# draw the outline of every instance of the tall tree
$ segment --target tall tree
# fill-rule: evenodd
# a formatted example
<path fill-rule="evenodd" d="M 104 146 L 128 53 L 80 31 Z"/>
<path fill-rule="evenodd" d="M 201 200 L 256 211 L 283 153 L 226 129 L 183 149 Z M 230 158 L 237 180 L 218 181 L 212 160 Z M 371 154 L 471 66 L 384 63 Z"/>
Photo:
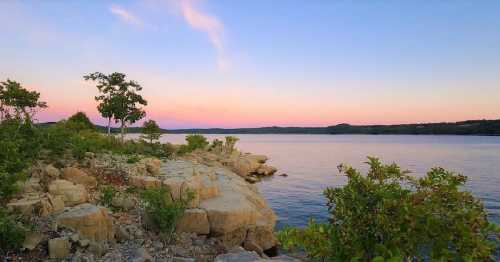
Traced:
<path fill-rule="evenodd" d="M 149 140 L 149 143 L 152 144 L 154 140 L 158 140 L 161 136 L 162 135 L 160 127 L 157 124 L 154 120 L 148 120 L 143 123 L 142 131 L 143 135 L 140 137 L 146 140 Z"/>
<path fill-rule="evenodd" d="M 147 101 L 139 94 L 137 92 L 142 90 L 142 87 L 135 81 L 131 80 L 127 81 L 125 74 L 115 72 L 109 75 L 97 72 L 84 76 L 85 80 L 97 81 L 97 87 L 102 94 L 94 98 L 99 102 L 98 109 L 102 116 L 108 118 L 108 135 L 110 132 L 111 119 L 115 119 L 115 123 L 120 123 L 121 135 L 122 140 L 123 140 L 127 124 L 132 124 L 141 119 L 145 116 L 145 112 L 141 106 L 147 105 Z"/>
<path fill-rule="evenodd" d="M 46 102 L 39 101 L 40 93 L 35 91 L 29 91 L 21 86 L 18 82 L 8 79 L 5 81 L 0 83 L 0 102 L 1 118 L 2 122 L 5 118 L 10 118 L 14 117 L 20 120 L 24 120 L 30 122 L 38 109 L 46 108 L 47 106 Z"/>

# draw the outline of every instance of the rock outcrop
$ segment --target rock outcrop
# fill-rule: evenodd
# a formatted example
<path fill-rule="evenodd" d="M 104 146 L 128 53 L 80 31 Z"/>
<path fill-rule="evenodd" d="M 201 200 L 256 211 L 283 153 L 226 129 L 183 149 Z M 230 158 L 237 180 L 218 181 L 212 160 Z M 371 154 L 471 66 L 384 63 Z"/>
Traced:
<path fill-rule="evenodd" d="M 188 232 L 194 232 L 201 229 L 191 227 L 206 215 L 208 219 L 209 234 L 221 239 L 226 246 L 230 247 L 243 244 L 245 240 L 250 239 L 264 250 L 274 247 L 277 243 L 272 232 L 276 221 L 276 216 L 259 193 L 256 187 L 248 183 L 242 178 L 224 167 L 211 167 L 201 164 L 197 164 L 187 161 L 178 160 L 165 162 L 162 167 L 163 183 L 171 188 L 173 198 L 180 197 L 189 189 L 196 195 L 192 208 L 197 209 L 188 209 L 179 229 Z M 206 225 L 199 225 L 205 231 Z"/>
<path fill-rule="evenodd" d="M 69 228 L 77 232 L 86 238 L 93 241 L 112 241 L 115 237 L 115 233 L 113 219 L 108 213 L 107 209 L 103 207 L 98 207 L 89 203 L 85 203 L 66 210 L 64 212 L 57 216 L 56 220 L 59 225 Z"/>
<path fill-rule="evenodd" d="M 84 186 L 79 184 L 75 184 L 67 180 L 58 179 L 53 181 L 49 184 L 48 189 L 49 193 L 56 197 L 60 196 L 64 202 L 66 206 L 72 206 L 87 202 L 88 198 L 88 193 Z"/>
<path fill-rule="evenodd" d="M 74 167 L 69 167 L 64 169 L 63 170 L 63 176 L 62 174 L 63 179 L 70 181 L 76 184 L 80 184 L 86 187 L 86 188 L 93 189 L 97 187 L 97 181 L 95 177 L 89 175 L 82 170 Z"/>

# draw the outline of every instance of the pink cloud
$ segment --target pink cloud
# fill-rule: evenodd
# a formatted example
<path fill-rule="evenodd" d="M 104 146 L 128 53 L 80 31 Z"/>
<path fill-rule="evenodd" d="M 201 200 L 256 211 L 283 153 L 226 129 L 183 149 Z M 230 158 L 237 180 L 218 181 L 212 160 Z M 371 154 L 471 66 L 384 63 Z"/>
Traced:
<path fill-rule="evenodd" d="M 117 16 L 119 19 L 127 23 L 138 26 L 143 26 L 143 22 L 136 16 L 134 15 L 129 11 L 118 5 L 114 4 L 110 6 L 110 12 Z"/>
<path fill-rule="evenodd" d="M 224 30 L 224 26 L 222 22 L 215 16 L 202 11 L 196 6 L 194 0 L 179 0 L 179 6 L 183 17 L 189 25 L 193 28 L 206 33 L 211 43 L 217 51 L 217 66 L 220 71 L 225 71 L 229 69 L 229 62 L 226 55 L 223 38 Z"/>

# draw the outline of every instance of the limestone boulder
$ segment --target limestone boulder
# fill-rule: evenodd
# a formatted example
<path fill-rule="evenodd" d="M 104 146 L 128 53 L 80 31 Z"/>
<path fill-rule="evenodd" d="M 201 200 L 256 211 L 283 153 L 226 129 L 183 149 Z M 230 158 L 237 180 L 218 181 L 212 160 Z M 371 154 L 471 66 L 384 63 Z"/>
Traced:
<path fill-rule="evenodd" d="M 240 176 L 223 166 L 211 166 L 184 160 L 169 160 L 162 165 L 162 174 L 163 184 L 171 188 L 172 199 L 179 199 L 188 190 L 196 193 L 198 204 L 187 211 L 185 219 L 180 221 L 179 231 L 200 233 L 209 230 L 209 234 L 219 239 L 225 247 L 230 248 L 237 245 L 242 245 L 246 240 L 266 250 L 275 246 L 276 242 L 273 232 L 277 217 L 254 185 L 248 183 Z M 208 221 L 208 226 L 204 226 L 205 214 Z M 198 226 L 193 221 L 200 221 Z"/>
<path fill-rule="evenodd" d="M 261 258 L 256 252 L 252 251 L 241 251 L 243 252 L 222 254 L 217 256 L 214 261 L 217 262 L 250 262 L 259 261 L 262 259 Z"/>
<path fill-rule="evenodd" d="M 261 176 L 270 176 L 276 173 L 277 169 L 274 167 L 262 164 L 256 171 L 256 173 Z"/>
<path fill-rule="evenodd" d="M 21 214 L 24 216 L 29 216 L 38 215 L 41 213 L 42 209 L 42 198 L 39 194 L 33 193 L 29 193 L 31 194 L 25 194 L 22 199 L 17 199 L 13 200 L 7 204 L 7 209 L 11 212 L 13 212 Z"/>
<path fill-rule="evenodd" d="M 48 244 L 49 255 L 51 259 L 56 259 L 58 260 L 63 259 L 69 256 L 70 251 L 71 247 L 71 244 L 68 238 L 63 237 L 59 238 L 49 239 Z"/>
<path fill-rule="evenodd" d="M 141 159 L 139 163 L 140 164 L 144 165 L 145 168 L 148 173 L 154 176 L 156 176 L 160 175 L 161 162 L 159 159 L 155 158 L 143 158 L 145 159 Z"/>
<path fill-rule="evenodd" d="M 26 235 L 22 245 L 23 248 L 31 251 L 31 250 L 35 249 L 42 240 L 43 236 L 39 233 L 35 232 L 30 232 L 26 234 Z"/>
<path fill-rule="evenodd" d="M 59 169 L 55 168 L 54 166 L 49 164 L 45 166 L 42 173 L 44 174 L 42 175 L 49 177 L 53 179 L 56 179 L 60 177 L 60 173 L 61 173 Z"/>
<path fill-rule="evenodd" d="M 62 173 L 63 173 L 62 177 L 66 180 L 70 181 L 76 184 L 80 184 L 85 186 L 86 188 L 93 189 L 97 187 L 97 182 L 96 178 L 87 174 L 87 173 L 80 169 L 73 167 L 69 167 L 64 169 L 63 169 Z"/>
<path fill-rule="evenodd" d="M 138 188 L 145 189 L 157 188 L 161 186 L 162 182 L 160 179 L 154 177 L 146 176 L 130 176 L 129 179 L 129 185 L 133 186 Z"/>
<path fill-rule="evenodd" d="M 276 220 L 276 216 L 263 197 L 258 192 L 257 188 L 234 174 L 227 172 L 223 175 L 219 176 L 220 196 L 200 202 L 200 208 L 204 209 L 207 213 L 210 225 L 211 234 L 220 237 L 226 246 L 240 245 L 249 237 L 248 233 L 254 231 L 257 236 L 250 239 L 265 250 L 273 247 L 277 244 L 275 238 L 272 233 Z"/>
<path fill-rule="evenodd" d="M 82 236 L 90 240 L 97 241 L 109 241 L 114 240 L 115 236 L 114 223 L 113 219 L 109 214 L 107 209 L 103 207 L 99 207 L 86 203 L 71 208 L 62 213 L 57 216 L 56 221 L 59 225 L 72 229 Z"/>
<path fill-rule="evenodd" d="M 29 179 L 25 181 L 22 185 L 22 192 L 27 193 L 33 193 L 42 191 L 42 188 L 40 182 L 40 178 L 36 177 L 30 177 Z"/>
<path fill-rule="evenodd" d="M 202 234 L 200 235 L 206 235 L 210 233 L 210 226 L 207 214 L 205 210 L 201 209 L 187 209 L 177 223 L 176 228 L 177 233 L 178 232 Z"/>
<path fill-rule="evenodd" d="M 50 194 L 56 197 L 61 197 L 64 202 L 66 206 L 72 206 L 84 203 L 88 200 L 88 195 L 87 191 L 83 185 L 79 184 L 75 185 L 75 184 L 67 180 L 57 179 L 49 184 L 48 190 Z"/>

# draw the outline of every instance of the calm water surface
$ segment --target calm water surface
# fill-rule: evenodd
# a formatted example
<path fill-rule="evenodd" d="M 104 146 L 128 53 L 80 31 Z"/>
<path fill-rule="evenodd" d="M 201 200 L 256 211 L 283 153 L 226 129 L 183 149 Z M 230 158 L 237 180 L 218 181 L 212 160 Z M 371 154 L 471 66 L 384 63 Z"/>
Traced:
<path fill-rule="evenodd" d="M 432 167 L 439 166 L 461 173 L 469 177 L 467 188 L 483 200 L 491 219 L 500 224 L 500 137 L 458 136 L 369 135 L 235 135 L 241 139 L 236 145 L 240 150 L 257 154 L 265 154 L 270 158 L 269 163 L 279 169 L 278 174 L 287 173 L 288 177 L 275 176 L 257 184 L 260 190 L 279 217 L 278 227 L 288 224 L 299 226 L 305 225 L 310 217 L 325 221 L 328 215 L 322 191 L 328 186 L 343 186 L 346 182 L 345 177 L 338 175 L 337 164 L 344 163 L 367 171 L 366 156 L 376 156 L 387 162 L 396 162 L 404 169 L 409 169 L 416 175 L 422 175 Z M 162 136 L 162 142 L 183 143 L 185 135 L 168 135 Z M 225 137 L 222 135 L 206 135 L 210 140 Z"/>

